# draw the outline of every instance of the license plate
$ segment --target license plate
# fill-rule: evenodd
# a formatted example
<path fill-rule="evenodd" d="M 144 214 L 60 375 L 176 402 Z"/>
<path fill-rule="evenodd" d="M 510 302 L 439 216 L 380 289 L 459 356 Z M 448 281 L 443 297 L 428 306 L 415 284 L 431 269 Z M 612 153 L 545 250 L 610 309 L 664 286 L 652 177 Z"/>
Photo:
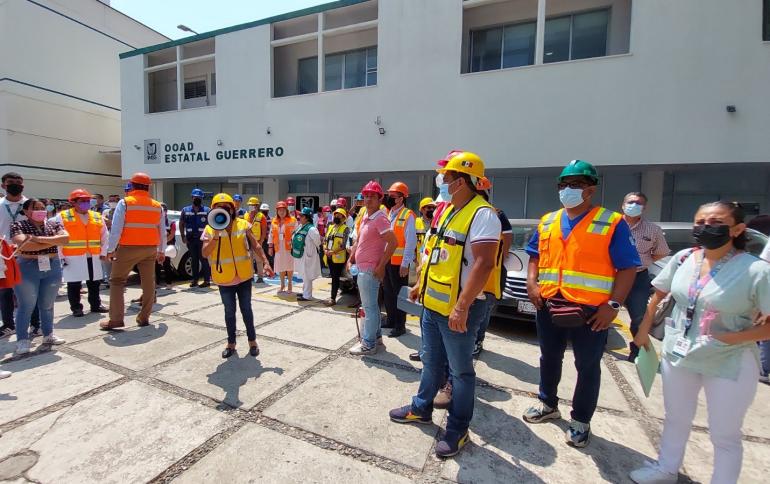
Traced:
<path fill-rule="evenodd" d="M 526 301 L 517 301 L 517 308 L 518 312 L 528 314 L 536 314 L 536 308 L 532 302 Z"/>

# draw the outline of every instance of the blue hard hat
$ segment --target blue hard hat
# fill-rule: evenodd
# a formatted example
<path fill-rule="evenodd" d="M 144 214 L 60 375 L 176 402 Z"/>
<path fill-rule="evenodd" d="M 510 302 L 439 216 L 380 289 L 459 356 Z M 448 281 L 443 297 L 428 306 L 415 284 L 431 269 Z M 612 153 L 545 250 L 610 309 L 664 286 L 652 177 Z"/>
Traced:
<path fill-rule="evenodd" d="M 127 192 L 132 190 L 132 184 L 129 182 L 128 181 L 124 187 L 124 191 Z"/>
<path fill-rule="evenodd" d="M 243 201 L 242 195 L 238 194 L 234 194 L 236 195 L 233 195 L 233 200 L 241 202 Z"/>
<path fill-rule="evenodd" d="M 191 193 L 191 197 L 198 198 L 202 198 L 204 197 L 204 193 L 202 189 L 198 188 L 194 188 Z"/>
<path fill-rule="evenodd" d="M 355 198 L 355 200 L 359 201 L 363 201 L 364 199 L 363 195 L 362 193 L 358 193 Z"/>

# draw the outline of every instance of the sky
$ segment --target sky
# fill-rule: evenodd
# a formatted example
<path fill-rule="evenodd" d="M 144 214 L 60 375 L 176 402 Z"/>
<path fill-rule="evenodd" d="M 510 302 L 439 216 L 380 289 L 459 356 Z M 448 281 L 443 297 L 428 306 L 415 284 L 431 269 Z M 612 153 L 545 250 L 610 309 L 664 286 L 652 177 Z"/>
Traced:
<path fill-rule="evenodd" d="M 261 19 L 329 2 L 332 0 L 111 0 L 109 5 L 172 39 L 179 39 L 193 34 L 177 29 L 177 25 L 183 24 L 200 33 Z"/>

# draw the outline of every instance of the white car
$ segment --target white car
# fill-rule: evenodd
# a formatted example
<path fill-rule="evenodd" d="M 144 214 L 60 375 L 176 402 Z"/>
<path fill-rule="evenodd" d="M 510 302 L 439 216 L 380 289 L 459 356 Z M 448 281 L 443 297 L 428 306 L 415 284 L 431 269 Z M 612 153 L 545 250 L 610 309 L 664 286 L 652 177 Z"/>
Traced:
<path fill-rule="evenodd" d="M 179 229 L 179 222 L 182 212 L 169 210 L 167 214 L 170 222 L 176 222 L 175 239 L 175 244 L 177 251 L 176 257 L 172 259 L 171 264 L 178 277 L 184 279 L 192 278 L 192 266 L 187 246 L 181 241 L 181 237 Z"/>

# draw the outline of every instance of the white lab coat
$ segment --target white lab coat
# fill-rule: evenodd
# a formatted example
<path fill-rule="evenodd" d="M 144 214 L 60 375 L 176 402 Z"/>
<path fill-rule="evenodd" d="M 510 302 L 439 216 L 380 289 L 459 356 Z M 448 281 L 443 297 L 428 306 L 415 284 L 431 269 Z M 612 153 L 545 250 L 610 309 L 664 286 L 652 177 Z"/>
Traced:
<path fill-rule="evenodd" d="M 88 255 L 63 257 L 61 245 L 59 248 L 59 256 L 62 261 L 62 276 L 63 282 L 76 282 L 89 280 L 87 263 Z M 101 256 L 106 256 L 107 253 L 109 233 L 105 224 L 103 222 L 101 234 Z M 96 256 L 92 262 L 93 270 L 93 280 L 98 281 L 103 279 L 102 263 Z M 63 225 L 60 213 L 54 218 Z M 76 214 L 83 220 L 87 215 Z"/>
<path fill-rule="evenodd" d="M 295 259 L 295 270 L 299 272 L 302 277 L 303 281 L 310 280 L 314 280 L 321 277 L 321 272 L 319 250 L 321 243 L 320 234 L 316 227 L 311 227 L 305 239 L 304 254 L 301 259 Z"/>

